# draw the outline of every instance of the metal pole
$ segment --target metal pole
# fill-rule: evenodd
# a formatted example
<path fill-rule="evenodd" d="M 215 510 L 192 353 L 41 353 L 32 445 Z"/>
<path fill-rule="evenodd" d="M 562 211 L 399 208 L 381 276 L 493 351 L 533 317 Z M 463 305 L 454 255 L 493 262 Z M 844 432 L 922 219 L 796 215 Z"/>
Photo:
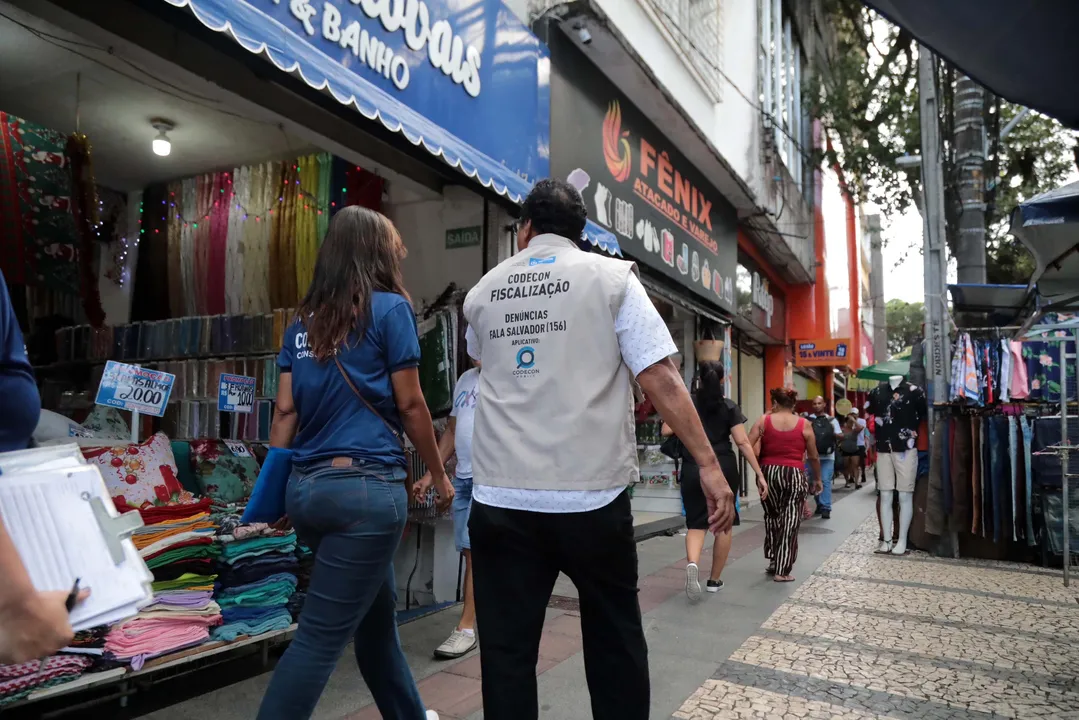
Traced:
<path fill-rule="evenodd" d="M 934 73 L 934 58 L 929 48 L 919 45 L 918 75 L 920 97 L 922 178 L 924 205 L 923 243 L 926 328 L 926 367 L 931 403 L 944 403 L 947 399 L 947 333 L 944 302 L 946 270 L 946 254 L 943 175 L 941 161 L 938 117 L 939 112 Z"/>
<path fill-rule="evenodd" d="M 1061 384 L 1061 426 L 1063 451 L 1061 455 L 1062 474 L 1063 546 L 1063 579 L 1065 588 L 1069 586 L 1070 574 L 1069 479 L 1069 464 L 1071 445 L 1068 434 L 1068 380 L 1066 355 L 1067 341 L 1062 339 L 1060 343 L 1060 366 L 1062 371 Z M 1079 362 L 1079 346 L 1077 346 L 1077 362 Z"/>

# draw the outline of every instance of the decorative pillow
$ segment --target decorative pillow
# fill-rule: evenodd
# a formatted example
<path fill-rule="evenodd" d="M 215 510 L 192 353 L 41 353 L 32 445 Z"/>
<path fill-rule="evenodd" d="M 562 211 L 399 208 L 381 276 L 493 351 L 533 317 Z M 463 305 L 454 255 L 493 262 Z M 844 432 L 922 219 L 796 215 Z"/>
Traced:
<path fill-rule="evenodd" d="M 225 441 L 204 439 L 191 441 L 191 456 L 196 481 L 202 493 L 219 504 L 243 502 L 249 498 L 259 473 L 259 464 L 246 445 L 238 441 L 232 441 L 226 445 Z"/>
<path fill-rule="evenodd" d="M 119 410 L 101 405 L 95 405 L 93 409 L 82 423 L 83 427 L 94 432 L 94 437 L 109 440 L 127 441 L 131 436 L 129 425 L 121 415 Z"/>
<path fill-rule="evenodd" d="M 88 462 L 98 464 L 110 493 L 117 507 L 121 511 L 159 506 L 186 504 L 196 502 L 194 495 L 183 488 L 178 478 L 178 471 L 169 440 L 164 433 L 157 433 L 143 443 L 83 448 L 83 453 Z"/>

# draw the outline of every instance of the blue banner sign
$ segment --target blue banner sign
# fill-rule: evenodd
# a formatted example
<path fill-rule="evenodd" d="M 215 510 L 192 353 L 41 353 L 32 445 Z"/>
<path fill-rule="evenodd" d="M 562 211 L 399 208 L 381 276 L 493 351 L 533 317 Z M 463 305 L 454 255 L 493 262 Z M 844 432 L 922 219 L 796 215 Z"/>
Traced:
<path fill-rule="evenodd" d="M 159 417 L 163 415 L 175 381 L 175 375 L 108 360 L 100 382 L 95 402 L 98 404 Z"/>
<path fill-rule="evenodd" d="M 491 188 L 516 200 L 549 171 L 549 63 L 546 48 L 501 0 L 164 0 L 177 7 L 189 7 L 202 23 L 215 31 L 227 32 L 249 51 L 266 55 L 283 71 L 299 74 L 310 87 L 327 90 L 341 103 L 354 106 L 368 118 L 375 119 Z"/>
<path fill-rule="evenodd" d="M 253 412 L 256 381 L 254 377 L 243 376 L 223 373 L 220 377 L 218 410 L 224 412 L 249 413 Z"/>

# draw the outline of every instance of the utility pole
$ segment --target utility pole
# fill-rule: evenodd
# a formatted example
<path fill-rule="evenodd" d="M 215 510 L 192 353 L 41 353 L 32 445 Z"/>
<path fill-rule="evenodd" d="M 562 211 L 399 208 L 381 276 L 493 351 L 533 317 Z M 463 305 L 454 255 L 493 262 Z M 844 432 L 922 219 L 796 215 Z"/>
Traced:
<path fill-rule="evenodd" d="M 956 244 L 957 275 L 959 283 L 983 284 L 987 281 L 986 264 L 986 205 L 984 195 L 985 184 L 984 171 L 986 156 L 985 108 L 986 94 L 982 87 L 965 75 L 959 75 L 956 82 L 955 97 L 955 134 L 956 162 L 958 173 L 958 192 L 961 206 Z"/>
<path fill-rule="evenodd" d="M 930 50 L 919 44 L 918 72 L 920 104 L 921 151 L 923 202 L 923 245 L 926 324 L 925 335 L 926 346 L 925 359 L 930 403 L 944 403 L 947 399 L 948 367 L 948 328 L 946 324 L 946 233 L 944 209 L 944 193 L 939 122 L 939 110 L 934 71 L 935 59 Z M 983 246 L 982 274 L 984 283 L 984 250 Z"/>
<path fill-rule="evenodd" d="M 872 341 L 875 362 L 880 362 L 887 359 L 887 333 L 886 310 L 884 296 L 884 266 L 882 252 L 881 222 L 879 214 L 871 214 L 866 216 L 866 226 L 870 241 L 871 252 L 870 291 L 870 302 L 872 309 L 873 326 Z"/>

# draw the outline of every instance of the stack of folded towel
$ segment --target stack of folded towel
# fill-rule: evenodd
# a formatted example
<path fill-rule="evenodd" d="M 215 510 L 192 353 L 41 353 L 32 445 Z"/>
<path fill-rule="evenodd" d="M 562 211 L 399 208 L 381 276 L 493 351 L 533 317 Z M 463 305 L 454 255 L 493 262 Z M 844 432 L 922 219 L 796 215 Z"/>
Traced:
<path fill-rule="evenodd" d="M 247 525 L 228 525 L 229 533 L 217 536 L 222 549 L 217 562 L 218 577 L 215 587 L 215 599 L 221 607 L 224 624 L 212 632 L 213 639 L 231 641 L 242 636 L 256 635 L 288 628 L 294 619 L 287 606 L 296 589 L 299 564 L 296 554 L 296 537 L 293 531 L 277 531 L 262 523 Z"/>

